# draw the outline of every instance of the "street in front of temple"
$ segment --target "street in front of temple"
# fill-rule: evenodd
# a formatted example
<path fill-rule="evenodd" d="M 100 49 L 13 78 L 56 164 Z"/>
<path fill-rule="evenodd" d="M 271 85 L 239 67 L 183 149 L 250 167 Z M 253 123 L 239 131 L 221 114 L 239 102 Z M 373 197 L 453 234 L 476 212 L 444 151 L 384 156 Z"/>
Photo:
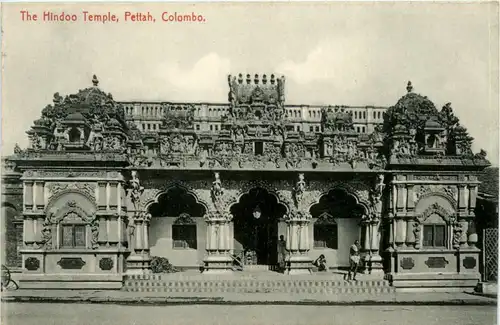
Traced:
<path fill-rule="evenodd" d="M 153 324 L 170 324 L 183 325 L 198 324 L 215 325 L 234 324 L 243 325 L 250 324 L 297 325 L 301 324 L 316 325 L 325 324 L 360 325 L 364 324 L 377 325 L 391 324 L 406 325 L 415 325 L 419 324 L 432 325 L 496 325 L 496 306 L 410 306 L 406 305 L 362 306 L 358 305 L 346 306 L 307 306 L 265 305 L 236 306 L 226 305 L 195 305 L 157 306 L 82 304 L 27 303 L 25 304 L 3 304 L 2 311 L 2 324 L 17 325 L 33 325 L 44 324 L 65 325 L 69 323 L 82 325 L 91 324 L 119 325 L 138 324 L 144 325 Z"/>

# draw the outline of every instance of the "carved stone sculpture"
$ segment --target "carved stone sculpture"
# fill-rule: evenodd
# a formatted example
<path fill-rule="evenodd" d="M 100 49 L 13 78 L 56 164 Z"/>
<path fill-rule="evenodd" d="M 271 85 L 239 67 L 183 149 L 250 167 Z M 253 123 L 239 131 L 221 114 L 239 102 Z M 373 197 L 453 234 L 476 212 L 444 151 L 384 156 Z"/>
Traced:
<path fill-rule="evenodd" d="M 134 206 L 134 208 L 137 212 L 139 206 L 140 198 L 140 197 L 144 190 L 144 187 L 140 185 L 140 180 L 139 180 L 137 171 L 132 171 L 131 173 L 132 177 L 130 181 L 130 190 L 131 200 Z"/>

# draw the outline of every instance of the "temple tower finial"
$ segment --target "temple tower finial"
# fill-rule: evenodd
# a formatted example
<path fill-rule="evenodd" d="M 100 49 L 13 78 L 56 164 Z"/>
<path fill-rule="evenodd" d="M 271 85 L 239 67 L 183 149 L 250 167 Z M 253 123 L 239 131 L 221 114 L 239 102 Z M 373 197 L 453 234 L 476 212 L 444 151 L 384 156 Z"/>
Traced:
<path fill-rule="evenodd" d="M 411 82 L 412 81 L 408 81 L 407 86 L 406 88 L 408 93 L 411 93 L 413 90 L 413 86 Z"/>
<path fill-rule="evenodd" d="M 94 74 L 92 79 L 92 83 L 94 87 L 97 87 L 99 83 L 99 80 L 97 78 L 95 74 Z"/>

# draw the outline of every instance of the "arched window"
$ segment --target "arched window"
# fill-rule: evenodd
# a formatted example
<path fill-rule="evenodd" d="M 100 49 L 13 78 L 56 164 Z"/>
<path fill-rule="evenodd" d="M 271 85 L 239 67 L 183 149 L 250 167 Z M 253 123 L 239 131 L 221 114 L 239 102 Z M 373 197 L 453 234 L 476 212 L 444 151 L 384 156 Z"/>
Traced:
<path fill-rule="evenodd" d="M 76 213 L 72 212 L 65 216 L 65 217 L 61 223 L 60 228 L 61 235 L 60 246 L 62 248 L 86 248 L 86 230 L 87 226 L 80 218 Z"/>

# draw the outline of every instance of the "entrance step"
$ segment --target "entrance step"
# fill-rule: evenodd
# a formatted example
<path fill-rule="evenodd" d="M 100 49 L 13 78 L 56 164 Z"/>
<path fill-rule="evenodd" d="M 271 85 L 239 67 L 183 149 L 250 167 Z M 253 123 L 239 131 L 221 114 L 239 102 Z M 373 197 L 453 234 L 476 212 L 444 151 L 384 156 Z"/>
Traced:
<path fill-rule="evenodd" d="M 268 265 L 245 265 L 243 269 L 246 272 L 261 272 L 270 270 Z"/>
<path fill-rule="evenodd" d="M 124 290 L 131 292 L 154 292 L 177 293 L 270 293 L 301 294 L 324 294 L 328 295 L 347 294 L 373 294 L 394 293 L 394 288 L 390 286 L 388 281 L 384 280 L 373 280 L 347 281 L 335 279 L 329 279 L 325 277 L 316 277 L 312 275 L 307 278 L 303 277 L 297 278 L 282 276 L 266 277 L 262 279 L 251 277 L 223 277 L 202 279 L 194 276 L 183 276 L 175 278 L 169 275 L 155 275 L 130 275 L 125 278 Z"/>

